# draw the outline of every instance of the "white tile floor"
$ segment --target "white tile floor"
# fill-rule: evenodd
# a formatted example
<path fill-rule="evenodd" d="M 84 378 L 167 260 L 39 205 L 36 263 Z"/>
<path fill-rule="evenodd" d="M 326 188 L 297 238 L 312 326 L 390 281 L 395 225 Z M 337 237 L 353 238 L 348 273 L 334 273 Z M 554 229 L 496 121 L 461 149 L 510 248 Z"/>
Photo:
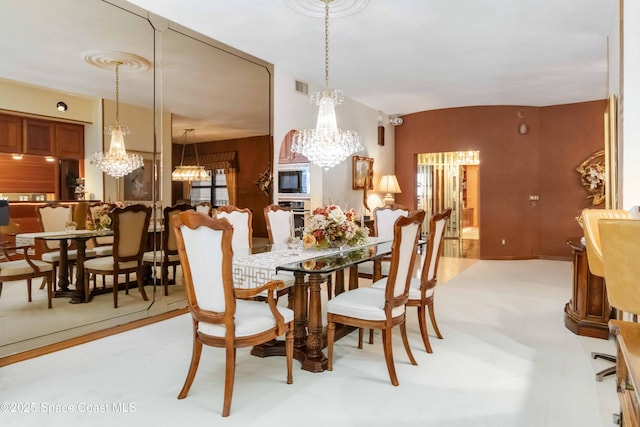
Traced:
<path fill-rule="evenodd" d="M 294 361 L 294 383 L 287 386 L 284 360 L 280 358 L 260 359 L 249 355 L 248 350 L 239 350 L 234 395 L 230 418 L 221 418 L 224 366 L 222 349 L 205 348 L 196 379 L 187 399 L 176 400 L 189 364 L 191 345 L 190 317 L 186 315 L 0 369 L 0 402 L 10 402 L 9 409 L 35 409 L 30 413 L 8 413 L 3 403 L 0 423 L 4 426 L 90 426 L 213 425 L 265 426 L 560 426 L 609 426 L 618 405 L 613 377 L 597 384 L 593 375 L 608 363 L 590 358 L 590 351 L 614 352 L 614 342 L 575 336 L 563 326 L 563 307 L 571 295 L 571 264 L 564 261 L 479 261 L 437 289 L 436 310 L 444 340 L 432 339 L 434 354 L 424 353 L 413 309 L 408 316 L 409 338 L 419 366 L 409 365 L 397 332 L 394 336 L 394 352 L 400 387 L 390 386 L 378 334 L 375 343 L 357 351 L 355 334 L 336 342 L 334 371 L 315 374 L 300 370 Z"/>

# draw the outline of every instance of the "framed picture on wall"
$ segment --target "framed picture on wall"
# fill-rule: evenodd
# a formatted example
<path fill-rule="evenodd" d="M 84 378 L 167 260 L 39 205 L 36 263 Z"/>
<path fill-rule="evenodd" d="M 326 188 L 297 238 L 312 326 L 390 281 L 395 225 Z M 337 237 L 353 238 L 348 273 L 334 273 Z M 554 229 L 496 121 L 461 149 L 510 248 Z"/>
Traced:
<path fill-rule="evenodd" d="M 120 182 L 124 202 L 151 202 L 153 199 L 152 191 L 154 178 L 153 159 L 153 153 L 149 152 L 134 152 L 142 155 L 143 159 L 143 166 L 127 175 L 121 178 Z M 159 185 L 156 185 L 155 192 L 155 200 L 160 200 L 159 193 Z M 156 161 L 157 170 L 160 167 L 159 158 Z"/>
<path fill-rule="evenodd" d="M 370 158 L 358 156 L 352 156 L 352 169 L 353 173 L 352 178 L 352 188 L 355 190 L 364 189 L 366 184 L 367 190 L 373 190 L 373 158 Z"/>

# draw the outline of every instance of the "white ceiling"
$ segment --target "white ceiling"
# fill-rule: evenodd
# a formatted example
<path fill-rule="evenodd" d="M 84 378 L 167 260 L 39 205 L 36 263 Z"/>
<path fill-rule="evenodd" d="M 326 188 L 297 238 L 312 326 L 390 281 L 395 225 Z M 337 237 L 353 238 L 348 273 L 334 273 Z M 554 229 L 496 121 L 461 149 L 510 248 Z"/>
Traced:
<path fill-rule="evenodd" d="M 346 96 L 389 114 L 404 114 L 426 110 L 474 105 L 521 105 L 542 106 L 607 98 L 607 36 L 618 0 L 370 0 L 360 12 L 348 16 L 330 19 L 330 86 L 343 90 Z M 323 19 L 300 15 L 288 6 L 286 0 L 237 0 L 229 1 L 193 0 L 129 0 L 134 4 L 271 63 L 302 81 L 319 86 L 324 82 L 324 38 Z M 345 3 L 366 3 L 366 0 L 335 0 L 330 7 L 340 8 Z M 299 3 L 323 8 L 322 0 L 293 0 Z"/>

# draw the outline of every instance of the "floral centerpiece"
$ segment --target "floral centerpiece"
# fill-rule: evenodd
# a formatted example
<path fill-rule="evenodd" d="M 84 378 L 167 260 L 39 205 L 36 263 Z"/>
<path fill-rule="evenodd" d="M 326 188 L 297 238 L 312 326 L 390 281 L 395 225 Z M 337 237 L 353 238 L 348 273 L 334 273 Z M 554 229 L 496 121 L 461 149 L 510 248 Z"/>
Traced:
<path fill-rule="evenodd" d="M 352 209 L 344 211 L 337 205 L 330 205 L 326 207 L 316 208 L 308 219 L 303 231 L 303 244 L 306 249 L 310 248 L 323 249 L 331 247 L 353 246 L 364 244 L 366 240 L 366 234 L 358 225 L 355 221 L 355 214 Z"/>
<path fill-rule="evenodd" d="M 93 222 L 93 229 L 98 230 L 110 229 L 112 222 L 110 211 L 110 206 L 104 206 L 92 212 Z"/>

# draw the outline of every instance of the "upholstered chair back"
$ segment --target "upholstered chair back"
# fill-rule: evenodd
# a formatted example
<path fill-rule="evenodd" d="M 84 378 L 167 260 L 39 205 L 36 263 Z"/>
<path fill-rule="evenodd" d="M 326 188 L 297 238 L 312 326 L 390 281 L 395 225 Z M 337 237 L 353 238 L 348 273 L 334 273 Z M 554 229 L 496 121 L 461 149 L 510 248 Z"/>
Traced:
<path fill-rule="evenodd" d="M 428 236 L 428 241 L 426 254 L 423 268 L 421 282 L 435 282 L 436 278 L 439 261 L 442 251 L 442 246 L 446 224 L 450 217 L 452 209 L 448 208 L 433 215 L 430 221 L 430 228 Z"/>
<path fill-rule="evenodd" d="M 36 207 L 38 221 L 41 227 L 41 230 L 46 232 L 65 231 L 67 223 L 73 221 L 72 207 L 68 205 L 54 204 L 46 204 Z M 53 240 L 47 240 L 45 243 L 47 249 L 51 250 L 60 248 L 59 241 Z"/>
<path fill-rule="evenodd" d="M 407 217 L 409 214 L 409 209 L 396 204 L 388 205 L 387 206 L 374 208 L 373 212 L 374 222 L 374 232 L 376 236 L 386 239 L 391 240 L 394 234 L 394 224 L 397 218 L 401 216 Z"/>
<path fill-rule="evenodd" d="M 229 221 L 221 219 L 205 217 L 196 213 L 185 212 L 180 214 L 175 226 L 181 263 L 183 270 L 189 305 L 200 310 L 222 313 L 229 310 L 235 311 L 235 299 L 233 295 L 232 268 L 232 253 L 231 246 L 233 227 Z"/>
<path fill-rule="evenodd" d="M 152 208 L 139 204 L 120 208 L 116 208 L 112 210 L 114 235 L 113 256 L 116 262 L 137 260 L 141 261 L 145 248 L 151 212 Z"/>
<path fill-rule="evenodd" d="M 202 213 L 203 214 L 207 216 L 211 216 L 212 210 L 212 206 L 210 202 L 199 202 L 195 207 L 196 212 Z"/>
<path fill-rule="evenodd" d="M 599 230 L 604 266 L 604 276 L 606 280 L 606 290 L 609 303 L 618 310 L 627 313 L 640 314 L 640 296 L 638 279 L 640 275 L 640 264 L 637 259 L 640 252 L 640 220 L 632 219 L 600 219 L 599 224 Z"/>
<path fill-rule="evenodd" d="M 392 306 L 390 307 L 392 318 L 400 315 L 405 309 L 405 305 L 408 298 L 409 286 L 416 255 L 420 228 L 425 216 L 425 211 L 418 210 L 406 217 L 400 216 L 394 224 L 394 233 L 391 258 L 391 265 L 389 275 L 387 279 L 386 296 L 386 301 L 393 301 Z"/>
<path fill-rule="evenodd" d="M 233 226 L 232 248 L 235 251 L 252 247 L 252 214 L 251 210 L 247 208 L 241 209 L 230 205 L 219 207 L 216 211 L 215 216 L 218 218 L 226 218 Z"/>
<path fill-rule="evenodd" d="M 264 212 L 269 238 L 270 244 L 281 244 L 286 242 L 287 238 L 293 234 L 293 212 L 288 208 L 275 205 L 270 205 L 264 208 Z"/>
<path fill-rule="evenodd" d="M 602 253 L 598 221 L 602 219 L 627 219 L 631 218 L 631 213 L 625 210 L 611 209 L 584 209 L 582 212 L 584 237 L 589 268 L 592 274 L 600 277 L 604 277 L 604 265 L 602 259 Z"/>
<path fill-rule="evenodd" d="M 176 235 L 173 228 L 173 225 L 178 214 L 185 211 L 195 209 L 191 204 L 177 204 L 175 205 L 164 208 L 163 213 L 164 237 L 162 249 L 165 251 L 165 256 L 172 254 L 177 254 L 177 246 Z"/>

